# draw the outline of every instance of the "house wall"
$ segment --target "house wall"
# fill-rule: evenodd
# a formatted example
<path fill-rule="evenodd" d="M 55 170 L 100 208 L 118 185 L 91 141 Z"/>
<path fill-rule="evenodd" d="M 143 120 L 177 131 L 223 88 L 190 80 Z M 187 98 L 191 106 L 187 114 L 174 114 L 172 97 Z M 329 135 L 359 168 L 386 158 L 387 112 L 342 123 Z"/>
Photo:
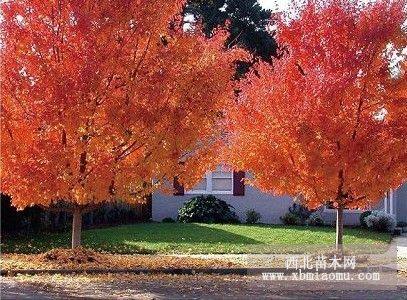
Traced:
<path fill-rule="evenodd" d="M 239 219 L 244 223 L 246 216 L 246 210 L 253 209 L 262 215 L 260 222 L 268 224 L 282 224 L 280 217 L 287 213 L 290 207 L 293 203 L 292 198 L 288 196 L 275 196 L 261 192 L 257 189 L 249 186 L 245 186 L 246 191 L 244 196 L 223 195 L 216 195 L 216 197 L 225 201 L 234 207 Z M 176 219 L 178 213 L 178 209 L 188 200 L 197 195 L 188 194 L 180 196 L 176 196 L 160 193 L 153 194 L 152 209 L 152 217 L 154 221 L 160 221 L 166 217 L 170 217 Z M 344 213 L 344 225 L 359 225 L 359 221 L 360 211 L 352 211 Z M 336 210 L 324 209 L 320 212 L 326 224 L 334 225 L 336 221 Z"/>
<path fill-rule="evenodd" d="M 345 210 L 344 213 L 344 224 L 347 225 L 352 226 L 356 226 L 360 225 L 360 216 L 363 211 L 361 210 Z M 324 209 L 321 214 L 324 219 L 326 224 L 333 225 L 337 224 L 336 223 L 336 210 L 328 209 Z M 384 201 L 388 201 L 389 200 L 385 198 L 379 202 L 372 210 L 384 210 Z"/>
<path fill-rule="evenodd" d="M 284 215 L 292 204 L 292 198 L 287 196 L 280 197 L 260 192 L 259 190 L 249 186 L 245 186 L 245 196 L 221 195 L 216 195 L 216 197 L 225 201 L 234 207 L 237 214 L 241 221 L 245 222 L 246 210 L 253 209 L 262 215 L 261 223 L 281 224 L 280 216 Z M 176 196 L 160 193 L 153 194 L 152 209 L 152 219 L 155 221 L 161 221 L 164 217 L 169 217 L 176 219 L 178 213 L 178 209 L 184 204 L 182 203 L 197 195 L 188 194 L 180 196 Z"/>
<path fill-rule="evenodd" d="M 245 196 L 221 195 L 215 195 L 219 198 L 225 201 L 234 207 L 237 214 L 243 223 L 246 217 L 246 210 L 253 209 L 262 215 L 261 222 L 271 224 L 282 224 L 280 217 L 285 214 L 293 203 L 292 198 L 288 196 L 275 196 L 261 192 L 257 189 L 250 186 L 245 186 Z M 152 199 L 152 219 L 155 221 L 160 221 L 164 218 L 169 217 L 176 219 L 178 213 L 178 209 L 184 204 L 182 203 L 197 195 L 188 194 L 180 196 L 174 196 L 170 194 L 154 193 Z M 394 192 L 394 202 L 397 221 L 403 221 L 407 222 L 407 183 Z M 344 225 L 360 225 L 359 217 L 362 211 L 345 211 L 344 216 Z M 336 221 L 336 210 L 322 209 L 321 214 L 324 219 L 326 224 L 334 225 Z M 382 200 L 374 209 L 380 210 L 384 209 L 384 203 Z"/>
<path fill-rule="evenodd" d="M 363 211 L 358 211 L 348 210 L 350 211 L 345 210 L 344 213 L 343 220 L 344 218 L 344 224 L 350 226 L 355 226 L 360 225 L 360 215 Z M 334 226 L 336 223 L 336 210 L 332 209 L 323 209 L 321 213 L 322 216 L 325 222 L 325 224 Z"/>
<path fill-rule="evenodd" d="M 395 201 L 396 217 L 398 222 L 402 221 L 407 222 L 407 183 L 403 184 L 398 190 L 396 190 L 393 196 Z"/>

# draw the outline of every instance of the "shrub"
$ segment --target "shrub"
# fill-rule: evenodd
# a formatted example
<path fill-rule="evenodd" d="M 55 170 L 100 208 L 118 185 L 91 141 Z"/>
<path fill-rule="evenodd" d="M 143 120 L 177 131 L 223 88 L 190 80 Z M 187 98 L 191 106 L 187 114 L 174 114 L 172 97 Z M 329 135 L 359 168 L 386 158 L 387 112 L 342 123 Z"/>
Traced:
<path fill-rule="evenodd" d="M 361 214 L 359 218 L 360 218 L 360 223 L 361 227 L 366 228 L 367 228 L 367 225 L 365 220 L 367 216 L 368 217 L 372 212 L 372 211 L 367 210 L 369 211 L 365 211 L 362 213 Z"/>
<path fill-rule="evenodd" d="M 370 215 L 365 218 L 365 221 L 367 225 L 367 227 L 373 230 L 381 232 L 393 232 L 396 226 L 396 222 L 395 217 L 383 211 L 373 211 Z"/>
<path fill-rule="evenodd" d="M 401 221 L 400 220 L 397 224 L 397 227 L 407 227 L 407 222 Z"/>
<path fill-rule="evenodd" d="M 306 222 L 307 225 L 312 226 L 324 226 L 324 220 L 320 212 L 313 212 L 309 217 Z"/>
<path fill-rule="evenodd" d="M 281 219 L 285 225 L 301 225 L 305 224 L 307 219 L 308 219 L 312 212 L 302 205 L 301 204 L 293 203 L 293 205 L 289 208 L 289 212 L 284 216 Z M 284 223 L 286 218 L 288 223 Z M 295 222 L 294 224 L 290 222 Z"/>
<path fill-rule="evenodd" d="M 177 218 L 179 222 L 187 223 L 191 222 L 212 223 L 238 223 L 239 220 L 236 214 L 232 209 L 234 208 L 224 201 L 219 199 L 212 195 L 205 196 L 201 195 L 193 198 L 188 201 L 179 209 Z"/>
<path fill-rule="evenodd" d="M 254 224 L 258 223 L 261 218 L 261 214 L 252 209 L 251 209 L 247 211 L 246 212 L 246 223 L 249 224 Z"/>
<path fill-rule="evenodd" d="M 160 222 L 165 223 L 175 223 L 176 222 L 173 218 L 169 217 L 167 217 L 161 220 L 163 221 Z"/>
<path fill-rule="evenodd" d="M 301 219 L 295 214 L 291 212 L 287 212 L 284 216 L 280 217 L 281 221 L 286 225 L 301 225 Z"/>

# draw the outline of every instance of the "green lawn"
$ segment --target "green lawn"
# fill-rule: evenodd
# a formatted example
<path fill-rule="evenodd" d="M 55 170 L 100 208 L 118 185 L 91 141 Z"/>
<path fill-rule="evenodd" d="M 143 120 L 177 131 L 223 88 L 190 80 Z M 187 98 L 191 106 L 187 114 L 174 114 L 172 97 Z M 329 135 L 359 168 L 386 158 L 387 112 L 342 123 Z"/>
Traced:
<path fill-rule="evenodd" d="M 243 225 L 199 224 L 159 223 L 145 223 L 98 229 L 87 230 L 83 232 L 83 246 L 89 248 L 116 253 L 275 253 L 281 251 L 281 247 L 293 247 L 302 248 L 306 245 L 332 245 L 335 241 L 335 229 L 331 227 L 315 227 L 271 225 Z M 46 234 L 27 237 L 9 238 L 2 242 L 2 252 L 29 253 L 38 253 L 57 247 L 70 247 L 70 233 L 62 234 Z M 389 234 L 377 233 L 357 228 L 345 228 L 344 243 L 348 245 L 353 244 L 364 245 L 368 248 L 374 248 L 374 245 L 384 245 L 390 242 L 391 238 Z"/>

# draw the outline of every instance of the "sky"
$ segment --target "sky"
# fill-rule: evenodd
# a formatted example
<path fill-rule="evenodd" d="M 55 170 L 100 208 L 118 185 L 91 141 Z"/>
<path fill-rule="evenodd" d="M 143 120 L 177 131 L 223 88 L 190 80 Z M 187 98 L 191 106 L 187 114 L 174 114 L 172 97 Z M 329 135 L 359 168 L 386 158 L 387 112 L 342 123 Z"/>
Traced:
<path fill-rule="evenodd" d="M 280 11 L 287 10 L 290 2 L 292 1 L 288 0 L 258 0 L 258 1 L 264 8 L 273 10 L 274 11 Z"/>
<path fill-rule="evenodd" d="M 289 6 L 292 1 L 293 0 L 258 0 L 258 1 L 264 8 L 273 10 L 274 11 L 281 11 L 288 10 Z M 375 1 L 373 0 L 358 0 L 363 3 L 366 3 L 371 1 Z"/>

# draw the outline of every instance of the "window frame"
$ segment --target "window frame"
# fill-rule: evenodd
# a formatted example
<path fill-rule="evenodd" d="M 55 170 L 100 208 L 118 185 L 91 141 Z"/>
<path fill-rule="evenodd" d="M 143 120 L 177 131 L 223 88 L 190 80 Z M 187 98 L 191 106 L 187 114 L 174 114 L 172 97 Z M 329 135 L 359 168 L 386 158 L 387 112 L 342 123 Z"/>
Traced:
<path fill-rule="evenodd" d="M 204 190 L 199 190 L 193 189 L 187 190 L 186 189 L 185 194 L 210 194 L 215 195 L 213 194 L 224 195 L 233 195 L 234 187 L 234 173 L 232 169 L 230 172 L 231 176 L 229 177 L 215 177 L 215 179 L 218 178 L 222 178 L 231 179 L 231 189 L 226 191 L 221 191 L 213 190 L 213 183 L 212 185 L 213 179 L 213 173 L 217 171 L 209 171 L 205 173 L 205 177 L 201 179 L 206 179 L 206 189 Z M 230 171 L 225 171 L 228 172 Z"/>

